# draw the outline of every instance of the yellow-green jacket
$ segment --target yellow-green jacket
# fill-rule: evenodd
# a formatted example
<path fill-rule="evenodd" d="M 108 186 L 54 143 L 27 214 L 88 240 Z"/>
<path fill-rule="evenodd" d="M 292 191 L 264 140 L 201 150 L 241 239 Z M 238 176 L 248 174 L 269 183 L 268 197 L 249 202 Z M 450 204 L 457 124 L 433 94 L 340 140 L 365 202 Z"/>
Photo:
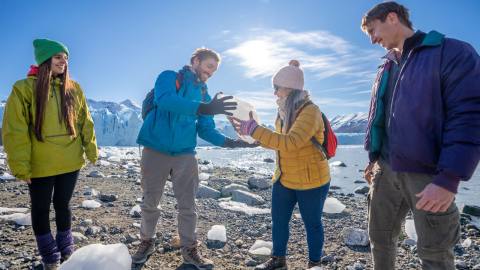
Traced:
<path fill-rule="evenodd" d="M 294 123 L 287 134 L 282 134 L 281 127 L 281 120 L 277 119 L 276 124 L 276 133 L 267 128 L 260 126 L 256 128 L 252 135 L 262 146 L 276 150 L 277 154 L 276 168 L 273 177 L 273 181 L 281 180 L 282 185 L 288 188 L 298 190 L 310 189 L 322 186 L 330 181 L 330 175 L 328 161 L 316 146 L 312 143 L 311 139 L 314 135 L 318 142 L 322 143 L 324 139 L 323 133 L 324 127 L 320 109 L 314 103 L 307 103 L 300 111 Z"/>
<path fill-rule="evenodd" d="M 36 107 L 35 102 L 35 90 L 36 76 L 30 76 L 25 79 L 17 81 L 14 85 L 5 107 L 2 130 L 2 137 L 9 167 L 16 178 L 26 179 L 51 176 L 78 170 L 85 164 L 84 152 L 90 162 L 94 163 L 98 159 L 98 154 L 93 121 L 89 112 L 85 97 L 79 84 L 74 82 L 75 113 L 78 117 L 75 125 L 77 137 L 70 136 L 63 121 L 59 122 L 60 106 L 60 80 L 55 78 L 52 82 L 49 93 L 42 130 L 43 142 L 38 141 L 34 133 L 34 123 Z"/>

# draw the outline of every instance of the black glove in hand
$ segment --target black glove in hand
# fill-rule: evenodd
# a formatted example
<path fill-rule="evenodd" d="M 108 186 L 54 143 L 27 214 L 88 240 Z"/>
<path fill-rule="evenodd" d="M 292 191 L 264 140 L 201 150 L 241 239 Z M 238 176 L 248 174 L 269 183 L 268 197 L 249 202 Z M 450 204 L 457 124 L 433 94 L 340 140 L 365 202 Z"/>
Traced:
<path fill-rule="evenodd" d="M 227 137 L 224 144 L 224 147 L 231 148 L 252 148 L 260 146 L 261 145 L 257 142 L 251 144 L 240 139 L 237 139 L 235 140 Z"/>
<path fill-rule="evenodd" d="M 213 115 L 222 114 L 229 115 L 229 116 L 233 115 L 230 111 L 235 110 L 237 106 L 237 102 L 225 102 L 225 101 L 233 98 L 233 96 L 225 96 L 219 99 L 217 95 L 221 93 L 217 93 L 211 101 L 210 103 L 201 103 L 198 109 L 198 114 L 207 115 Z"/>

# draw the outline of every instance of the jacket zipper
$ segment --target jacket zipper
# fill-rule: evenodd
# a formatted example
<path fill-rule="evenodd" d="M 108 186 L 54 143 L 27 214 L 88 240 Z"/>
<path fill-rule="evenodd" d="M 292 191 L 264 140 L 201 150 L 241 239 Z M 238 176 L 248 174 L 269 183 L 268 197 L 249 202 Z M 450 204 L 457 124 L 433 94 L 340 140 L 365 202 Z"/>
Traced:
<path fill-rule="evenodd" d="M 391 120 L 392 116 L 394 113 L 393 112 L 395 97 L 396 92 L 399 80 L 400 80 L 403 74 L 404 70 L 409 62 L 410 59 L 412 54 L 416 51 L 416 48 L 413 48 L 409 53 L 400 71 L 397 79 L 395 83 L 394 90 L 392 96 L 392 101 L 390 105 L 390 113 L 388 117 L 388 121 L 387 128 L 390 129 Z"/>

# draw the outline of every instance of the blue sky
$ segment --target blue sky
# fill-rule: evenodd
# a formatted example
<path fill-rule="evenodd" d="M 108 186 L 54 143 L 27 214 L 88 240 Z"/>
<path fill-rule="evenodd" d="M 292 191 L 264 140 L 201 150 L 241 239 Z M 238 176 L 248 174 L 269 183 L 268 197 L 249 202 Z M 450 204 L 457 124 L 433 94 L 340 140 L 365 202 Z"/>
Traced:
<path fill-rule="evenodd" d="M 67 45 L 70 51 L 70 69 L 72 77 L 80 83 L 88 98 L 97 100 L 122 101 L 128 98 L 140 105 L 147 90 L 151 89 L 159 72 L 166 69 L 178 70 L 189 61 L 190 55 L 195 48 L 205 46 L 216 50 L 222 55 L 223 61 L 218 71 L 208 82 L 210 94 L 220 91 L 237 96 L 254 104 L 264 122 L 271 122 L 274 117 L 276 105 L 271 86 L 271 77 L 275 71 L 293 58 L 298 59 L 305 72 L 305 88 L 310 90 L 314 100 L 330 118 L 340 113 L 367 112 L 372 81 L 384 50 L 369 43 L 369 39 L 362 33 L 359 26 L 362 15 L 380 1 L 312 1 L 303 0 L 289 1 L 257 0 L 235 1 L 130 1 L 123 0 L 36 1 L 2 0 L 0 4 L 0 54 L 4 64 L 0 66 L 0 99 L 6 99 L 15 80 L 24 78 L 30 64 L 34 63 L 32 40 L 36 38 L 48 38 L 61 41 Z M 435 29 L 449 36 L 467 41 L 479 51 L 480 45 L 476 18 L 480 8 L 480 1 L 471 0 L 443 1 L 424 0 L 420 1 L 408 0 L 399 2 L 409 7 L 414 28 L 426 31 Z"/>

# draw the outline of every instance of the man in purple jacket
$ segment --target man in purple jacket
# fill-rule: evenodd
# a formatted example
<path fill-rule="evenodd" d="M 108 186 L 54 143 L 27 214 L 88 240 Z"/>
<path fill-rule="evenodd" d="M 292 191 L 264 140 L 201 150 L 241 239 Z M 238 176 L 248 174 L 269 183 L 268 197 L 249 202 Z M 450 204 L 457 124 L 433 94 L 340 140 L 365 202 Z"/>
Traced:
<path fill-rule="evenodd" d="M 453 248 L 459 239 L 460 233 L 459 212 L 454 202 L 459 183 L 470 178 L 479 162 L 480 154 L 480 58 L 472 46 L 464 42 L 448 38 L 435 31 L 428 32 L 414 31 L 406 8 L 394 2 L 385 2 L 375 6 L 363 17 L 361 27 L 374 44 L 378 44 L 388 51 L 378 72 L 377 78 L 373 86 L 365 148 L 369 153 L 370 162 L 365 171 L 365 177 L 371 185 L 369 197 L 369 232 L 375 269 L 394 269 L 397 243 L 402 224 L 408 212 L 412 211 L 418 238 L 417 249 L 423 269 L 455 269 Z"/>

